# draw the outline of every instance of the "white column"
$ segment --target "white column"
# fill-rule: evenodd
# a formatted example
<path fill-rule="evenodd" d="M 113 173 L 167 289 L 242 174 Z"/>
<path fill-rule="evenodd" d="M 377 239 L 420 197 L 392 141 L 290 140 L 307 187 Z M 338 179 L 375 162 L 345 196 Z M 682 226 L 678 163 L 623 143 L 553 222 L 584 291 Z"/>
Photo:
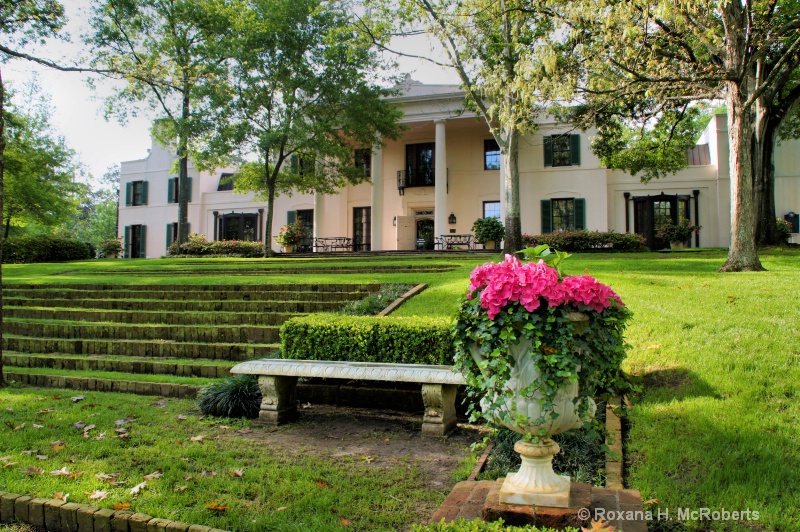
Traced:
<path fill-rule="evenodd" d="M 313 230 L 313 236 L 314 238 L 326 236 L 322 234 L 324 211 L 324 195 L 320 193 L 315 193 L 314 200 Z"/>
<path fill-rule="evenodd" d="M 446 233 L 448 216 L 447 207 L 447 164 L 446 149 L 445 120 L 435 120 L 435 163 L 434 224 L 434 237 L 437 238 Z"/>
<path fill-rule="evenodd" d="M 371 205 L 371 250 L 383 250 L 382 238 L 383 234 L 383 205 L 384 187 L 383 176 L 382 147 L 378 145 L 373 148 L 371 163 L 372 192 Z"/>
<path fill-rule="evenodd" d="M 500 161 L 499 181 L 500 199 L 500 220 L 504 223 L 506 200 L 505 178 L 506 170 L 506 159 L 501 154 Z"/>

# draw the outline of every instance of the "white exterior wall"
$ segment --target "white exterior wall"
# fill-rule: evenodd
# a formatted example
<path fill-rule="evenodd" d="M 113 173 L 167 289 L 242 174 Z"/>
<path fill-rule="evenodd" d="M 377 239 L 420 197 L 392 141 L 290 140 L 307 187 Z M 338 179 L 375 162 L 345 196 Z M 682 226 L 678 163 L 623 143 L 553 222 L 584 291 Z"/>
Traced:
<path fill-rule="evenodd" d="M 625 192 L 630 193 L 629 212 L 629 230 L 634 231 L 634 197 L 666 193 L 692 196 L 695 190 L 699 191 L 699 222 L 702 227 L 700 243 L 703 247 L 729 246 L 730 236 L 730 198 L 726 116 L 716 115 L 700 141 L 709 145 L 710 165 L 690 167 L 674 175 L 644 184 L 639 178 L 602 168 L 590 148 L 592 132 L 571 131 L 545 118 L 537 133 L 524 136 L 520 143 L 520 188 L 522 231 L 531 234 L 541 233 L 541 199 L 584 198 L 586 202 L 586 226 L 588 230 L 625 232 Z M 444 223 L 445 233 L 471 233 L 473 221 L 482 216 L 483 201 L 500 201 L 501 182 L 500 171 L 484 171 L 484 140 L 492 138 L 484 121 L 458 112 L 464 97 L 455 87 L 412 85 L 396 100 L 405 113 L 404 121 L 408 129 L 400 140 L 386 142 L 381 151 L 382 190 L 376 196 L 382 203 L 381 234 L 382 250 L 397 249 L 397 228 L 393 223 L 395 217 L 412 217 L 415 211 L 435 209 L 435 187 L 409 187 L 400 196 L 397 186 L 397 173 L 405 167 L 406 145 L 436 141 L 435 120 L 444 120 L 447 176 L 436 175 L 437 183 L 447 186 L 444 218 L 455 213 L 457 224 Z M 174 158 L 168 151 L 155 147 L 146 159 L 122 163 L 120 221 L 120 235 L 126 225 L 143 224 L 147 226 L 147 257 L 158 257 L 165 254 L 167 224 L 177 222 L 177 204 L 166 204 L 167 179 L 176 175 L 170 171 Z M 373 206 L 372 182 L 355 186 L 347 186 L 335 195 L 295 194 L 276 198 L 274 208 L 272 249 L 280 251 L 273 239 L 286 222 L 288 210 L 315 209 L 314 232 L 316 237 L 353 236 L 353 208 Z M 220 172 L 200 174 L 190 165 L 194 188 L 189 210 L 190 231 L 205 234 L 210 241 L 214 235 L 214 213 L 256 213 L 262 208 L 266 220 L 266 202 L 253 202 L 253 195 L 217 191 Z M 800 212 L 800 141 L 790 141 L 779 145 L 776 154 L 776 205 L 779 217 L 790 211 Z M 565 133 L 580 134 L 580 166 L 544 167 L 543 136 Z M 146 179 L 149 183 L 148 206 L 124 207 L 125 183 Z M 689 205 L 694 220 L 694 200 Z"/>

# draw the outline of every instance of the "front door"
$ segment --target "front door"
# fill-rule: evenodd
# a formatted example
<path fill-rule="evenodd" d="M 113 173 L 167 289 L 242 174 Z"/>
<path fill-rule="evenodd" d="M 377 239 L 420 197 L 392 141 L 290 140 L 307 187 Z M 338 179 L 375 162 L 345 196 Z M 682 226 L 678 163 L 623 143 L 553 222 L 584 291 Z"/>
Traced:
<path fill-rule="evenodd" d="M 414 217 L 408 216 L 396 216 L 396 250 L 415 250 L 416 228 Z"/>
<path fill-rule="evenodd" d="M 308 209 L 306 210 L 296 210 L 297 221 L 301 223 L 305 229 L 306 237 L 302 242 L 296 251 L 303 252 L 312 252 L 313 234 L 314 209 Z"/>
<path fill-rule="evenodd" d="M 418 243 L 417 249 L 430 250 L 434 250 L 434 220 L 430 219 L 418 219 L 416 222 L 416 239 Z"/>
<path fill-rule="evenodd" d="M 649 249 L 654 251 L 668 247 L 669 243 L 658 237 L 658 232 L 668 224 L 677 224 L 680 217 L 689 218 L 688 196 L 670 195 L 661 194 L 656 196 L 634 197 L 634 231 L 644 236 Z"/>
<path fill-rule="evenodd" d="M 371 207 L 356 207 L 353 211 L 353 251 L 371 251 Z"/>

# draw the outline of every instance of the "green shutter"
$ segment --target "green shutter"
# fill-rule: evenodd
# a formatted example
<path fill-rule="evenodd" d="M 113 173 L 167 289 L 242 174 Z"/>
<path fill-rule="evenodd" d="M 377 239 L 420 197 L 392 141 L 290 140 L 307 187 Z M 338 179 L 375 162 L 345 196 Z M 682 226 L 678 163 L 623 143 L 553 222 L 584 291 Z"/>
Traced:
<path fill-rule="evenodd" d="M 132 190 L 133 186 L 133 182 L 128 182 L 127 184 L 126 182 L 125 204 L 127 206 L 131 206 L 132 204 L 133 191 Z"/>
<path fill-rule="evenodd" d="M 544 166 L 553 166 L 553 136 L 547 136 L 543 137 L 544 143 Z"/>
<path fill-rule="evenodd" d="M 139 258 L 146 258 L 146 225 L 140 225 L 140 241 Z"/>
<path fill-rule="evenodd" d="M 173 239 L 173 226 L 176 224 L 169 223 L 167 224 L 166 225 L 166 247 L 169 248 L 169 247 L 172 243 Z"/>
<path fill-rule="evenodd" d="M 124 258 L 131 258 L 131 230 L 130 226 L 124 226 L 124 240 L 123 244 L 124 248 Z"/>
<path fill-rule="evenodd" d="M 168 180 L 167 203 L 175 203 L 175 184 L 176 178 L 169 178 Z"/>
<path fill-rule="evenodd" d="M 291 224 L 296 222 L 297 220 L 297 212 L 293 210 L 289 210 L 291 211 L 287 211 L 287 224 Z"/>
<path fill-rule="evenodd" d="M 541 210 L 542 234 L 546 234 L 552 232 L 552 209 L 551 200 L 541 200 Z"/>
<path fill-rule="evenodd" d="M 576 166 L 580 165 L 580 134 L 574 134 L 570 136 L 570 153 L 571 165 Z"/>
<path fill-rule="evenodd" d="M 575 198 L 574 201 L 574 223 L 575 229 L 586 229 L 586 200 L 582 198 Z"/>
<path fill-rule="evenodd" d="M 187 203 L 192 201 L 192 186 L 193 180 L 192 182 L 192 177 L 188 177 L 188 188 Z"/>
<path fill-rule="evenodd" d="M 142 200 L 141 205 L 147 205 L 148 203 L 148 182 L 146 181 L 142 181 Z"/>

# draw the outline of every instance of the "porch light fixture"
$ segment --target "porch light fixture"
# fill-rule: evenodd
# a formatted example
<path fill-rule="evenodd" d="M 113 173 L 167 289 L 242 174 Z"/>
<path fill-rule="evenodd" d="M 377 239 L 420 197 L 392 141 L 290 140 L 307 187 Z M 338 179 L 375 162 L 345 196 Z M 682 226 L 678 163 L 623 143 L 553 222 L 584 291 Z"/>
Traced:
<path fill-rule="evenodd" d="M 394 216 L 393 219 L 393 226 L 397 226 L 397 216 Z"/>
<path fill-rule="evenodd" d="M 451 212 L 451 213 L 448 218 L 449 224 L 456 224 L 457 220 L 457 219 L 454 213 Z"/>

